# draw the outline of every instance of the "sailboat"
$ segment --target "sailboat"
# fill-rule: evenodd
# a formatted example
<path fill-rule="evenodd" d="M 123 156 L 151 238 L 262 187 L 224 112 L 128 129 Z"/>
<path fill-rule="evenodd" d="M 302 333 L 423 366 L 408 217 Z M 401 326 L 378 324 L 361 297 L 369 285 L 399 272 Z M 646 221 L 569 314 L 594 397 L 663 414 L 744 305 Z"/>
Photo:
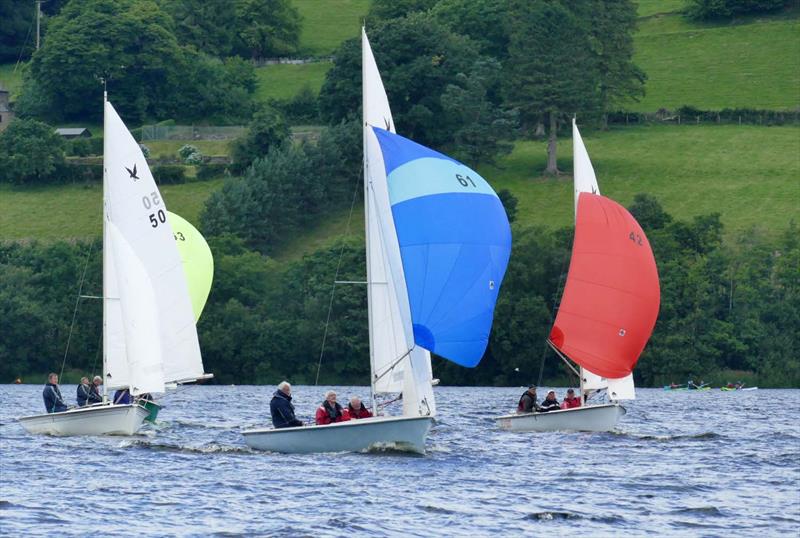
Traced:
<path fill-rule="evenodd" d="M 18 420 L 29 433 L 60 435 L 130 435 L 136 432 L 151 412 L 147 399 L 137 399 L 140 395 L 164 392 L 167 385 L 192 382 L 212 376 L 204 373 L 192 305 L 188 292 L 186 279 L 166 207 L 139 146 L 104 94 L 104 189 L 103 271 L 103 403 L 62 412 L 23 417 Z M 135 402 L 123 406 L 109 402 L 108 390 L 128 389 Z"/>
<path fill-rule="evenodd" d="M 505 210 L 495 192 L 479 174 L 457 161 L 397 134 L 381 78 L 366 33 L 362 28 L 363 135 L 366 256 L 371 379 L 373 408 L 378 395 L 402 393 L 402 416 L 381 416 L 326 425 L 273 429 L 250 429 L 242 432 L 248 446 L 261 450 L 294 453 L 360 451 L 381 445 L 424 454 L 426 438 L 436 413 L 431 364 L 431 352 L 463 366 L 474 367 L 480 361 L 487 345 L 493 317 L 494 307 L 510 255 L 511 233 Z"/>
<path fill-rule="evenodd" d="M 623 207 L 611 199 L 601 195 L 594 170 L 574 119 L 573 134 L 575 230 L 570 268 L 557 315 L 548 340 L 551 347 L 579 377 L 583 402 L 581 407 L 541 413 L 510 414 L 497 418 L 499 428 L 515 431 L 552 431 L 557 430 L 612 431 L 626 411 L 619 401 L 636 399 L 632 371 L 651 335 L 658 315 L 660 300 L 659 278 L 652 250 L 645 234 L 633 216 Z M 586 406 L 588 396 L 605 389 L 610 403 Z"/>

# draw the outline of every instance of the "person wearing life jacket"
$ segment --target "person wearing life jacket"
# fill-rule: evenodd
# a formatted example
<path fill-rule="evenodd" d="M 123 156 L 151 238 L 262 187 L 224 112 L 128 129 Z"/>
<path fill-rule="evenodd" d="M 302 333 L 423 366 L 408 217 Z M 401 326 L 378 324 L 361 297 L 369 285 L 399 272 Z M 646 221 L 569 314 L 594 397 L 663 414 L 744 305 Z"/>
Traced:
<path fill-rule="evenodd" d="M 581 406 L 581 402 L 580 398 L 575 396 L 575 391 L 571 388 L 567 390 L 567 393 L 564 399 L 560 405 L 561 409 L 567 409 L 576 408 Z"/>
<path fill-rule="evenodd" d="M 102 378 L 99 376 L 95 376 L 93 379 L 92 385 L 90 385 L 87 403 L 90 405 L 101 403 L 103 400 L 102 396 L 100 392 L 100 387 L 102 384 Z"/>
<path fill-rule="evenodd" d="M 303 426 L 302 422 L 296 418 L 294 405 L 292 403 L 291 386 L 287 381 L 283 381 L 278 386 L 270 403 L 270 409 L 273 425 L 275 429 Z"/>
<path fill-rule="evenodd" d="M 64 401 L 58 385 L 58 375 L 54 373 L 50 373 L 48 376 L 48 381 L 43 390 L 43 398 L 47 413 L 54 413 L 67 411 L 67 406 Z"/>
<path fill-rule="evenodd" d="M 544 412 L 552 411 L 560 409 L 560 405 L 556 397 L 555 392 L 551 390 L 547 394 L 545 400 L 541 403 L 539 411 Z"/>
<path fill-rule="evenodd" d="M 315 415 L 317 425 L 325 425 L 333 423 L 341 422 L 350 420 L 349 412 L 343 408 L 336 400 L 336 393 L 333 391 L 328 391 L 325 395 L 325 399 L 322 404 L 317 410 Z"/>
<path fill-rule="evenodd" d="M 77 388 L 77 403 L 79 407 L 86 406 L 88 401 L 91 387 L 90 387 L 88 377 L 82 377 L 79 384 Z"/>
<path fill-rule="evenodd" d="M 350 419 L 358 419 L 371 418 L 373 415 L 367 407 L 363 405 L 359 397 L 353 396 L 348 404 L 347 409 L 344 411 L 349 415 Z"/>
<path fill-rule="evenodd" d="M 129 389 L 120 389 L 115 392 L 113 399 L 113 403 L 117 405 L 129 405 L 132 401 Z"/>
<path fill-rule="evenodd" d="M 529 413 L 539 411 L 539 406 L 537 402 L 536 387 L 532 384 L 520 398 L 518 404 L 517 413 Z"/>

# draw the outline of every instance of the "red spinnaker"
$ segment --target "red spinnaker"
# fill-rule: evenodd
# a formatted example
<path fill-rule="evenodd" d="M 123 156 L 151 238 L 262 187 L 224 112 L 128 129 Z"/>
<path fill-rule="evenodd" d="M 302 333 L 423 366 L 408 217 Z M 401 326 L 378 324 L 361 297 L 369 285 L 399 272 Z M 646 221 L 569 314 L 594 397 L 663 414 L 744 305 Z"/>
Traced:
<path fill-rule="evenodd" d="M 600 195 L 583 192 L 579 197 L 574 241 L 571 262 L 563 296 L 550 337 L 554 345 L 568 357 L 595 374 L 608 378 L 623 378 L 631 372 L 652 333 L 659 312 L 660 293 L 657 269 L 651 247 L 641 227 L 626 209 L 612 200 Z"/>

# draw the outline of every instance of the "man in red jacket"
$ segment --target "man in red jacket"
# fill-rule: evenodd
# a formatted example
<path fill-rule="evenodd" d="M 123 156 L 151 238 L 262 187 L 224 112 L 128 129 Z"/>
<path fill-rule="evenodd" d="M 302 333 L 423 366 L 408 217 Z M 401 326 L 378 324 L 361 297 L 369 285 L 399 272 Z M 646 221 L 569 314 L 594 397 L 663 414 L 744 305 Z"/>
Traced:
<path fill-rule="evenodd" d="M 336 400 L 336 393 L 333 391 L 328 391 L 325 395 L 325 400 L 317 410 L 315 415 L 317 425 L 323 425 L 351 420 L 350 419 L 349 415 Z"/>
<path fill-rule="evenodd" d="M 346 411 L 351 419 L 359 419 L 370 418 L 373 416 L 367 407 L 363 405 L 359 397 L 355 396 L 350 398 L 350 402 Z"/>
<path fill-rule="evenodd" d="M 566 396 L 561 404 L 561 409 L 567 409 L 579 407 L 581 406 L 581 402 L 580 398 L 575 396 L 574 390 L 570 388 L 567 392 Z"/>

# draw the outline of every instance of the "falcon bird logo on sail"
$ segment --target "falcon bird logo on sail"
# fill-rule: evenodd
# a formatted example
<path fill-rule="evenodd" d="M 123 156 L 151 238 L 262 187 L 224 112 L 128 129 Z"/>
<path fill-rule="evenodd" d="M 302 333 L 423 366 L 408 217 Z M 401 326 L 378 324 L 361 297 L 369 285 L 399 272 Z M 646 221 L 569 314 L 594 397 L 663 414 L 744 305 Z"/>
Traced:
<path fill-rule="evenodd" d="M 134 166 L 132 170 L 129 168 L 125 167 L 126 171 L 130 174 L 130 178 L 136 181 L 140 179 L 137 174 L 137 167 L 135 163 Z"/>

